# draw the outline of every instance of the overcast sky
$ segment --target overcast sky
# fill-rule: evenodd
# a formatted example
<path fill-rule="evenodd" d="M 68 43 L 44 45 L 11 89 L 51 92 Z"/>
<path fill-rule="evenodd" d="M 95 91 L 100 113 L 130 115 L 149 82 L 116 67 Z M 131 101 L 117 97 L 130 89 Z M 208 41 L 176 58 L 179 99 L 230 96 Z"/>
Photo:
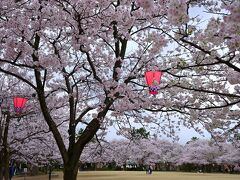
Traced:
<path fill-rule="evenodd" d="M 193 129 L 189 129 L 183 126 L 182 125 L 181 130 L 182 131 L 176 132 L 179 137 L 179 139 L 178 143 L 182 144 L 186 144 L 186 142 L 190 141 L 192 137 L 197 137 L 201 139 L 210 139 L 210 134 L 206 131 L 204 131 L 204 136 L 203 136 L 198 133 Z M 123 139 L 125 138 L 116 134 L 116 130 L 112 127 L 110 127 L 107 134 L 106 139 L 109 141 L 119 139 Z M 158 139 L 167 139 L 165 140 L 173 141 L 169 138 L 165 137 L 161 137 Z"/>

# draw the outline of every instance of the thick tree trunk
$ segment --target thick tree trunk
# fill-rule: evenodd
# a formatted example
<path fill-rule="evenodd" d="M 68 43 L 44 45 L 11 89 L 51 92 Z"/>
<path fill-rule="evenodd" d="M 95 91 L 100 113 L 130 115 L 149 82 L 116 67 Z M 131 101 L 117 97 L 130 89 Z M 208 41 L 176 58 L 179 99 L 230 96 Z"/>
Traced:
<path fill-rule="evenodd" d="M 3 157 L 2 153 L 4 152 L 0 151 L 0 180 L 4 179 L 3 178 Z"/>
<path fill-rule="evenodd" d="M 3 158 L 4 164 L 4 176 L 5 180 L 9 180 L 9 153 L 7 149 L 6 148 L 4 155 L 4 160 Z"/>
<path fill-rule="evenodd" d="M 64 176 L 64 180 L 77 180 L 78 168 L 78 164 L 68 163 L 70 164 L 64 164 L 64 172 L 63 170 Z"/>

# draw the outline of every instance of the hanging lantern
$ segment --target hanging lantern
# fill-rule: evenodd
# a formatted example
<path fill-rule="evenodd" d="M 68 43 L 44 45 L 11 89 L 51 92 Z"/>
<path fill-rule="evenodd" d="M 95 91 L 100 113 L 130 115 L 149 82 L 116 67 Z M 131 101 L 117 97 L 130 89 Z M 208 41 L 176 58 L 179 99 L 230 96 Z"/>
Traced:
<path fill-rule="evenodd" d="M 149 87 L 149 93 L 154 95 L 158 94 L 158 90 L 160 89 L 159 87 L 161 79 L 162 72 L 160 71 L 147 71 L 146 73 L 145 71 L 145 76 L 147 84 Z"/>
<path fill-rule="evenodd" d="M 14 97 L 14 108 L 16 113 L 21 113 L 27 101 L 27 99 L 22 97 Z"/>
<path fill-rule="evenodd" d="M 1 107 L 3 100 L 4 99 L 0 98 L 0 107 Z"/>

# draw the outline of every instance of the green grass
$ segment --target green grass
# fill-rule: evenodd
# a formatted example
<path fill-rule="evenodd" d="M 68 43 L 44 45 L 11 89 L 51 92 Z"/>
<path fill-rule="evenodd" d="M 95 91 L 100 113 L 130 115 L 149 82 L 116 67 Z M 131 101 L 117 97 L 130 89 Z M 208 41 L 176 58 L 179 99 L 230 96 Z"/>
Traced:
<path fill-rule="evenodd" d="M 192 173 L 170 172 L 155 172 L 154 171 L 152 175 L 148 175 L 143 171 L 112 171 L 82 171 L 84 172 L 79 172 L 78 176 L 78 180 L 136 180 L 188 180 L 240 180 L 240 175 L 233 174 L 226 174 L 204 173 Z M 45 176 L 27 177 L 24 179 L 28 180 L 48 180 L 48 175 L 43 175 Z M 61 175 L 60 173 L 58 178 L 52 178 L 52 180 L 62 180 L 62 173 Z M 17 180 L 22 180 L 25 178 L 21 177 L 15 177 L 12 179 Z"/>

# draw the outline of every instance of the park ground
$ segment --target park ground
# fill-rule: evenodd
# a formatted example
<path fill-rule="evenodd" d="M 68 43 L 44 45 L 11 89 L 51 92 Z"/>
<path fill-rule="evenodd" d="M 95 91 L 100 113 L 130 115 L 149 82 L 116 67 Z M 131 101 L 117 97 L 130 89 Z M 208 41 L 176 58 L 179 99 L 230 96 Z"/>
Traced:
<path fill-rule="evenodd" d="M 82 172 L 78 172 L 78 180 L 136 180 L 188 180 L 239 180 L 240 178 L 240 174 L 226 174 L 204 173 L 193 173 L 171 172 L 153 172 L 153 174 L 149 175 L 148 175 L 143 171 L 86 171 Z M 43 176 L 25 177 L 25 180 L 48 180 L 48 176 L 46 175 L 41 175 Z M 62 173 L 56 172 L 54 173 L 55 177 L 52 178 L 52 180 L 62 180 Z M 24 177 L 14 177 L 13 180 L 24 180 Z M 57 174 L 58 177 L 56 177 Z"/>

